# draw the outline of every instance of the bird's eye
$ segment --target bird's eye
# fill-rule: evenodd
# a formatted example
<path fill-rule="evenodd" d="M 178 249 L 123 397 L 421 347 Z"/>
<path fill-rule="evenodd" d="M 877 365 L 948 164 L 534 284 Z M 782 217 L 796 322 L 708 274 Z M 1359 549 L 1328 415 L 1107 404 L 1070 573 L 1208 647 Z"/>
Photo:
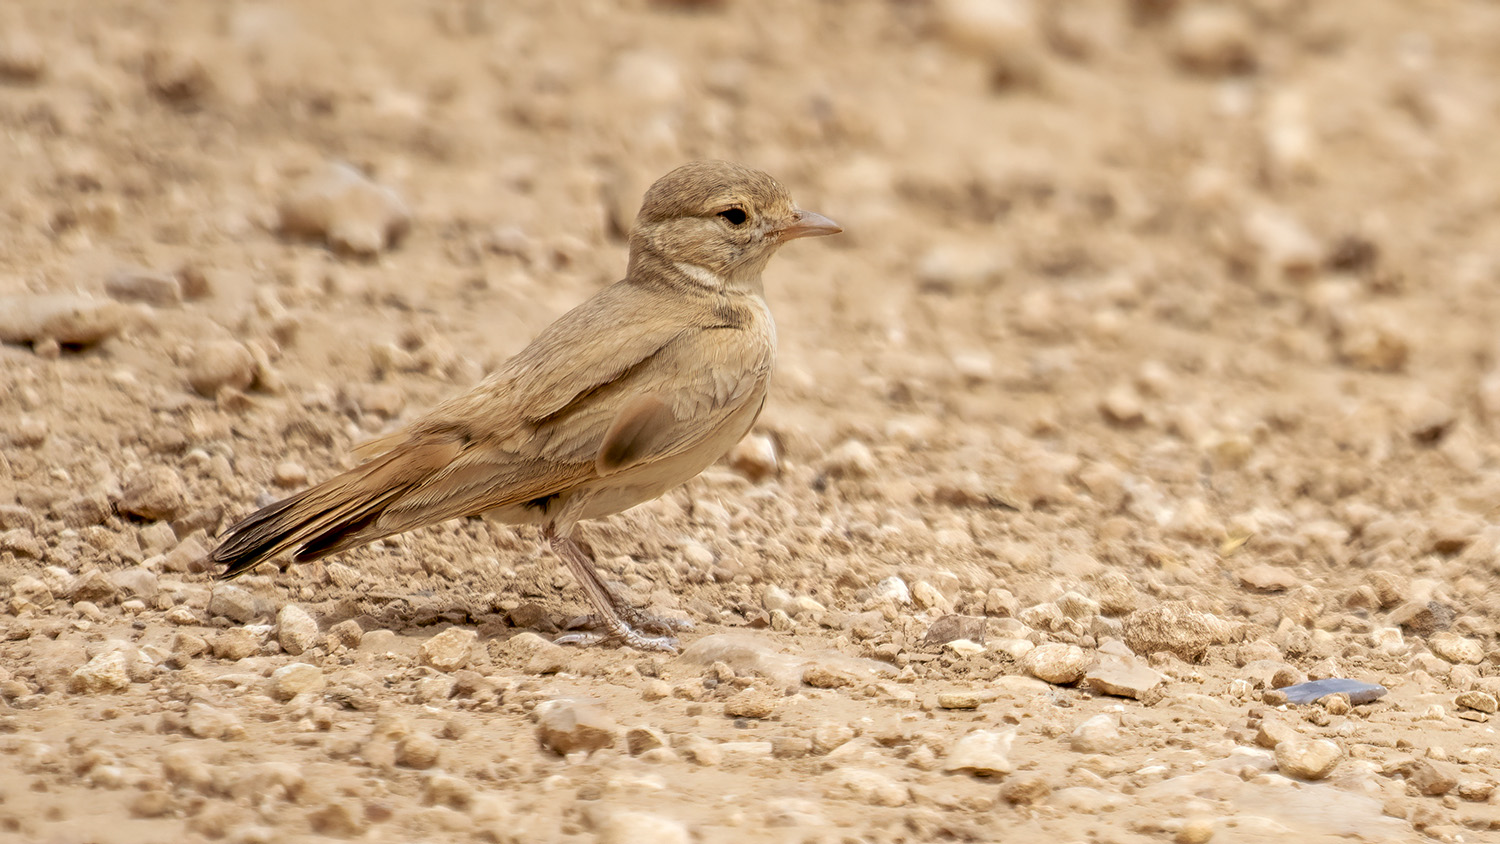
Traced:
<path fill-rule="evenodd" d="M 747 214 L 742 208 L 736 207 L 732 207 L 718 212 L 718 216 L 722 217 L 728 221 L 732 226 L 739 226 L 746 222 L 747 218 Z"/>

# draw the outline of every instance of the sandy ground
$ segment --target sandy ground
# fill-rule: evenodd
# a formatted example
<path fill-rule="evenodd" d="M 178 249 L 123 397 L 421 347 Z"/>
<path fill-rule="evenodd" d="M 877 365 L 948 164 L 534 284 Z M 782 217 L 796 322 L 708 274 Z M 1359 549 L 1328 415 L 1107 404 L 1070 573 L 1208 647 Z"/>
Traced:
<path fill-rule="evenodd" d="M 0 724 L 0 840 L 53 842 L 534 841 L 1480 842 L 1500 840 L 1495 708 L 1500 688 L 1500 447 L 1500 156 L 1500 5 L 1482 0 L 931 2 L 186 2 L 22 0 L 0 7 Z M 780 368 L 765 415 L 733 459 L 656 502 L 585 528 L 608 576 L 631 601 L 695 621 L 679 656 L 551 645 L 585 602 L 534 535 L 469 519 L 419 531 L 318 563 L 217 585 L 203 563 L 219 529 L 257 506 L 353 464 L 347 449 L 471 384 L 560 313 L 623 273 L 626 229 L 650 180 L 691 157 L 728 157 L 768 170 L 847 233 L 783 250 L 765 280 L 780 330 Z M 1382 684 L 1388 694 L 1290 705 L 1280 687 L 1331 676 Z"/>

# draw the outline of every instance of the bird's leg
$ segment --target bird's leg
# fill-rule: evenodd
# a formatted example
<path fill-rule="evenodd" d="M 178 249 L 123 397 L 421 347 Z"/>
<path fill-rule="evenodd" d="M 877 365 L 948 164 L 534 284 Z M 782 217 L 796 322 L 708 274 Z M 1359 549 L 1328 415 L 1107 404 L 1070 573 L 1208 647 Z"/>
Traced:
<path fill-rule="evenodd" d="M 590 563 L 590 570 L 600 587 L 608 596 L 616 613 L 631 626 L 665 634 L 695 630 L 694 624 L 690 620 L 659 616 L 628 604 L 598 576 L 597 569 L 593 565 L 596 561 L 596 556 L 591 546 L 580 537 L 570 536 L 570 540 Z M 597 625 L 600 620 L 591 616 L 589 620 Z"/>
<path fill-rule="evenodd" d="M 568 634 L 556 640 L 559 644 L 589 645 L 610 639 L 618 639 L 639 650 L 676 651 L 677 641 L 669 636 L 648 636 L 636 630 L 631 620 L 646 626 L 647 619 L 655 621 L 653 617 L 622 605 L 619 599 L 598 576 L 592 559 L 571 537 L 556 530 L 551 524 L 544 528 L 544 534 L 554 552 L 567 564 L 593 605 L 606 632 Z"/>

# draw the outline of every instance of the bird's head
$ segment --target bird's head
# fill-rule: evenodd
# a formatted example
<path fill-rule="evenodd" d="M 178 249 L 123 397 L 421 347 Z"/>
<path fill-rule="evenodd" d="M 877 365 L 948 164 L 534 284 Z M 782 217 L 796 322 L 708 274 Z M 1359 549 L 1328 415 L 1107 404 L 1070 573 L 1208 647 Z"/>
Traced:
<path fill-rule="evenodd" d="M 785 188 L 767 173 L 726 161 L 697 161 L 682 165 L 656 181 L 646 193 L 631 236 L 631 276 L 648 265 L 677 279 L 712 289 L 760 291 L 760 275 L 772 255 L 783 243 L 796 238 L 829 235 L 843 230 L 828 217 L 796 208 Z"/>

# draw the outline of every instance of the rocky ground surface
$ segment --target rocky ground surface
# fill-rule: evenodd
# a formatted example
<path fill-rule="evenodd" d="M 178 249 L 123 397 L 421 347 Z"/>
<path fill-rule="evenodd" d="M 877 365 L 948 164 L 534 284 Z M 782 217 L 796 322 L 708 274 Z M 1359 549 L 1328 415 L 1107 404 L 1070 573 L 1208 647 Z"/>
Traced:
<path fill-rule="evenodd" d="M 1192 3 L 1165 0 L 595 3 L 20 0 L 0 9 L 0 840 L 54 842 L 538 841 L 1479 842 L 1500 840 L 1496 714 L 1500 685 L 1500 340 L 1500 50 L 1500 5 L 1485 0 Z M 204 557 L 228 520 L 351 464 L 348 449 L 474 382 L 553 318 L 623 272 L 625 234 L 644 186 L 682 160 L 711 155 L 762 166 L 847 233 L 785 249 L 766 279 L 782 342 L 776 386 L 758 428 L 724 463 L 667 497 L 586 529 L 608 576 L 632 602 L 696 622 L 678 656 L 551 644 L 585 604 L 533 533 L 459 520 L 296 569 L 216 585 Z M 1298 705 L 1293 685 L 1326 677 L 1383 685 Z"/>

